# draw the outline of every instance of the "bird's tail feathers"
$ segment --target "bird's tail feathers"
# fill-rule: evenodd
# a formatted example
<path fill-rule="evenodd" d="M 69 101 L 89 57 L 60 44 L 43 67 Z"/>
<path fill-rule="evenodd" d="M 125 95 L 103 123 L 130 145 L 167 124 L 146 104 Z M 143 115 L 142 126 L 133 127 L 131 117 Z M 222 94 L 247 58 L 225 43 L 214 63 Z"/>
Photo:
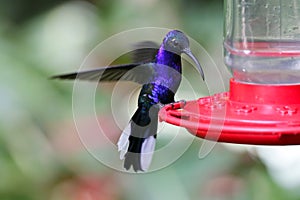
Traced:
<path fill-rule="evenodd" d="M 118 150 L 120 153 L 120 159 L 122 160 L 124 159 L 126 154 L 128 150 L 129 144 L 129 138 L 131 131 L 131 121 L 123 131 L 119 139 L 117 144 L 118 148 Z"/>
<path fill-rule="evenodd" d="M 151 136 L 147 138 L 137 138 L 133 136 L 129 136 L 129 149 L 125 156 L 124 164 L 124 168 L 128 170 L 129 170 L 132 165 L 134 172 L 141 171 L 147 171 L 151 163 L 155 147 L 156 139 L 156 134 L 155 136 Z"/>
<path fill-rule="evenodd" d="M 141 162 L 140 160 L 142 170 L 145 171 L 147 171 L 151 163 L 153 155 L 155 149 L 156 141 L 156 134 L 145 139 L 142 146 L 141 157 Z"/>
<path fill-rule="evenodd" d="M 141 110 L 141 107 L 137 110 L 132 119 L 122 133 L 119 139 L 118 144 L 118 150 L 120 153 L 120 159 L 124 160 L 124 168 L 129 170 L 132 165 L 134 171 L 146 171 L 149 167 L 152 160 L 154 150 L 155 150 L 156 137 L 158 118 L 158 113 L 159 109 L 153 106 L 153 110 L 150 110 L 149 113 L 144 114 Z M 147 119 L 148 123 L 144 123 L 145 119 Z"/>

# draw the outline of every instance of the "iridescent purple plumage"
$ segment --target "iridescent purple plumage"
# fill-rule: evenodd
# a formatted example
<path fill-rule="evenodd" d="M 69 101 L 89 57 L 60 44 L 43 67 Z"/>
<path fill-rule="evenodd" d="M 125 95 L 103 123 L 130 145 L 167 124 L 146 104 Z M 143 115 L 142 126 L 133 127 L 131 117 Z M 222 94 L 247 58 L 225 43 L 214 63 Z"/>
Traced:
<path fill-rule="evenodd" d="M 140 170 L 142 171 L 147 170 L 148 166 L 144 166 L 141 162 L 142 154 L 147 153 L 148 152 L 141 152 L 141 147 L 146 139 L 156 138 L 157 124 L 157 117 L 159 109 L 157 108 L 157 104 L 168 104 L 174 102 L 174 96 L 180 84 L 181 80 L 182 67 L 181 64 L 181 57 L 182 49 L 188 48 L 188 41 L 181 31 L 171 31 L 166 36 L 158 51 L 154 62 L 148 65 L 155 65 L 155 73 L 149 83 L 143 85 L 142 89 L 139 96 L 138 106 L 139 108 L 132 118 L 131 131 L 129 138 L 130 141 L 128 151 L 125 157 L 124 167 L 128 169 L 132 166 L 135 171 Z M 135 131 L 132 130 L 137 130 L 136 126 L 143 127 L 143 130 Z M 153 115 L 149 113 L 152 108 Z M 185 43 L 180 45 L 179 47 L 181 41 Z"/>
<path fill-rule="evenodd" d="M 155 143 L 157 130 L 158 114 L 161 104 L 168 104 L 174 102 L 174 96 L 180 84 L 182 71 L 181 60 L 181 54 L 184 53 L 190 57 L 195 62 L 200 73 L 204 81 L 204 75 L 201 67 L 198 61 L 192 53 L 189 47 L 189 40 L 181 31 L 173 30 L 166 35 L 154 58 L 146 58 L 146 62 L 122 65 L 82 72 L 68 74 L 55 76 L 52 78 L 69 79 L 96 80 L 97 81 L 119 81 L 121 80 L 134 81 L 143 85 L 138 100 L 138 107 L 131 119 L 128 125 L 124 130 L 121 135 L 118 142 L 118 149 L 120 152 L 120 158 L 124 160 L 124 166 L 128 171 L 132 166 L 134 171 L 146 171 L 150 165 L 155 147 Z"/>

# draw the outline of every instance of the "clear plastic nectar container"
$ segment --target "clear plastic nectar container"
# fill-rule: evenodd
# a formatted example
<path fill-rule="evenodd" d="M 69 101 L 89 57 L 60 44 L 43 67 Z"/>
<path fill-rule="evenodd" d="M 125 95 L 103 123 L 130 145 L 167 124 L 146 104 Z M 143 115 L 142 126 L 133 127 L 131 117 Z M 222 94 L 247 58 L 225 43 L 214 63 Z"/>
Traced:
<path fill-rule="evenodd" d="M 300 83 L 300 0 L 225 0 L 225 16 L 224 39 L 224 50 L 225 63 L 231 71 L 236 81 L 251 83 L 268 84 L 295 84 Z"/>

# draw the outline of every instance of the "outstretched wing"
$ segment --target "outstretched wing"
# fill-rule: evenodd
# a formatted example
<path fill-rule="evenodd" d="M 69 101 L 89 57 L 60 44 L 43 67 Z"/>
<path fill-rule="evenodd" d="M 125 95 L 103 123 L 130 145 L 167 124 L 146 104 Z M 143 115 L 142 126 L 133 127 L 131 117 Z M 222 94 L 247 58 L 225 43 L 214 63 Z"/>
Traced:
<path fill-rule="evenodd" d="M 142 84 L 146 81 L 151 80 L 154 73 L 155 68 L 154 70 L 153 64 L 149 63 L 150 64 L 129 64 L 112 66 L 104 67 L 87 71 L 78 72 L 66 74 L 58 75 L 51 77 L 53 79 L 65 79 L 72 80 L 77 79 L 81 80 L 94 81 L 102 82 L 107 81 L 107 82 L 123 80 L 124 81 L 131 81 Z"/>
<path fill-rule="evenodd" d="M 159 48 L 159 46 L 157 43 L 150 41 L 145 41 L 137 43 L 133 46 L 135 50 L 131 52 L 132 61 L 135 63 L 147 63 L 154 62 L 155 59 Z"/>
<path fill-rule="evenodd" d="M 143 42 L 139 42 L 134 45 L 135 50 L 130 53 L 134 63 L 128 64 L 111 66 L 103 67 L 96 69 L 85 71 L 66 74 L 58 75 L 51 77 L 53 79 L 66 79 L 73 80 L 75 79 L 93 81 L 117 81 L 122 80 L 127 81 L 131 81 L 142 84 L 151 80 L 155 70 L 157 70 L 153 68 L 156 68 L 154 63 L 156 55 L 158 51 L 159 45 L 153 42 L 149 41 L 145 41 Z"/>

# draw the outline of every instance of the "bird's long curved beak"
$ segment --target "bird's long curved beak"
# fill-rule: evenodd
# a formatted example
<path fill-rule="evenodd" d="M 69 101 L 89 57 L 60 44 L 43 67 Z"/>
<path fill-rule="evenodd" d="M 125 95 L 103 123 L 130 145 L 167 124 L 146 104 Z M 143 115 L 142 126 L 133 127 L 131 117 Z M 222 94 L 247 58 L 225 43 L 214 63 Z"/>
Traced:
<path fill-rule="evenodd" d="M 184 53 L 193 60 L 196 65 L 198 70 L 200 73 L 203 80 L 204 81 L 205 79 L 203 70 L 198 60 L 197 59 L 193 54 L 189 48 L 187 48 L 183 50 L 183 54 Z"/>

